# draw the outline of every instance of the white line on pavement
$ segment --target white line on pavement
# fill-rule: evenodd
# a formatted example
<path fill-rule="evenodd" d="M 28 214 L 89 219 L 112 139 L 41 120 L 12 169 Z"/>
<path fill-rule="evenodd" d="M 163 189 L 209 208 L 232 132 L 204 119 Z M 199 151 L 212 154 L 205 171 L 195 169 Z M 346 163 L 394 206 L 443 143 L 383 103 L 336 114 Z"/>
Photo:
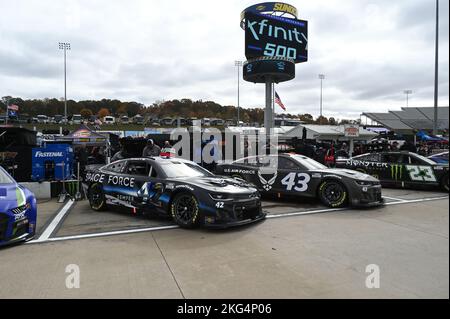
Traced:
<path fill-rule="evenodd" d="M 404 200 L 397 202 L 393 202 L 385 203 L 385 205 L 395 205 L 402 204 L 417 203 L 431 201 L 441 200 L 445 199 L 449 199 L 449 196 L 443 196 L 441 197 L 435 197 L 418 199 L 410 200 Z"/>
<path fill-rule="evenodd" d="M 267 219 L 279 218 L 295 216 L 308 215 L 313 214 L 317 214 L 331 212 L 342 211 L 347 209 L 349 208 L 336 208 L 334 209 L 327 209 L 315 210 L 309 211 L 299 212 L 276 214 L 267 215 Z"/>
<path fill-rule="evenodd" d="M 406 201 L 405 199 L 393 197 L 384 196 L 382 197 L 390 200 L 401 201 Z"/>
<path fill-rule="evenodd" d="M 61 221 L 75 202 L 71 200 L 69 200 L 51 222 L 47 228 L 45 229 L 41 235 L 37 240 L 31 241 L 29 243 L 43 242 L 47 241 Z"/>
<path fill-rule="evenodd" d="M 58 237 L 48 238 L 45 242 L 49 242 L 62 241 L 80 239 L 101 237 L 127 234 L 144 232 L 173 229 L 180 228 L 176 225 L 169 225 L 167 226 L 163 226 L 144 228 L 126 230 L 112 231 L 108 232 L 96 233 L 77 235 Z M 39 243 L 43 242 L 39 239 L 37 240 L 28 242 L 28 244 Z"/>

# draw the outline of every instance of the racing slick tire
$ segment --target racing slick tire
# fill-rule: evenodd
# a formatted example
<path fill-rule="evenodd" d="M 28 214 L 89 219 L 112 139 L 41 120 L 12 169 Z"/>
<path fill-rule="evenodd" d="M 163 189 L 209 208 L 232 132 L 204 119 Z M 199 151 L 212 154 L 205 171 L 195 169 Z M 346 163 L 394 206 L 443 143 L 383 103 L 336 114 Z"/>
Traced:
<path fill-rule="evenodd" d="M 195 196 L 190 193 L 184 192 L 176 194 L 170 205 L 170 212 L 174 221 L 182 228 L 193 228 L 199 225 L 199 205 L 198 201 Z"/>
<path fill-rule="evenodd" d="M 105 209 L 106 209 L 106 200 L 103 192 L 103 188 L 101 184 L 97 183 L 92 185 L 89 189 L 88 197 L 90 206 L 93 210 L 97 211 L 101 211 Z"/>
<path fill-rule="evenodd" d="M 446 174 L 446 175 L 442 177 L 441 182 L 441 187 L 444 191 L 449 192 L 449 174 Z"/>
<path fill-rule="evenodd" d="M 337 181 L 331 180 L 327 180 L 322 183 L 319 188 L 318 194 L 320 199 L 323 204 L 329 207 L 336 208 L 340 208 L 346 206 L 348 202 L 349 196 L 348 192 L 344 185 Z"/>

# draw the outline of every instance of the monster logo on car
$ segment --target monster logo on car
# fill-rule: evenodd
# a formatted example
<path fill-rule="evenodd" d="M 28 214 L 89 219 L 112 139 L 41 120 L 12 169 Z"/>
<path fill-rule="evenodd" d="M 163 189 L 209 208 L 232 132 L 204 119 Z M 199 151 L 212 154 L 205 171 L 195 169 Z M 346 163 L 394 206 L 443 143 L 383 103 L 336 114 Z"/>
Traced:
<path fill-rule="evenodd" d="M 391 178 L 395 180 L 400 180 L 402 179 L 403 171 L 403 165 L 395 164 L 391 164 Z"/>

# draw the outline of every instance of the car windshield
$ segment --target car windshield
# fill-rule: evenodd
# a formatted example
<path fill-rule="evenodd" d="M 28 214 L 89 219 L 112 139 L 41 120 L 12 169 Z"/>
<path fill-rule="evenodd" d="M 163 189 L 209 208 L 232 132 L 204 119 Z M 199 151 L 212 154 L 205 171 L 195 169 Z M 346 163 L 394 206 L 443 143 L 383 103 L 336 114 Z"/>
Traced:
<path fill-rule="evenodd" d="M 209 171 L 193 163 L 189 163 L 178 161 L 170 161 L 162 163 L 160 166 L 162 171 L 166 174 L 168 178 L 196 177 L 213 176 Z"/>
<path fill-rule="evenodd" d="M 308 157 L 299 155 L 292 155 L 291 157 L 307 169 L 309 170 L 322 169 L 327 169 L 328 167 Z"/>
<path fill-rule="evenodd" d="M 14 184 L 14 182 L 1 168 L 0 171 L 0 184 Z"/>

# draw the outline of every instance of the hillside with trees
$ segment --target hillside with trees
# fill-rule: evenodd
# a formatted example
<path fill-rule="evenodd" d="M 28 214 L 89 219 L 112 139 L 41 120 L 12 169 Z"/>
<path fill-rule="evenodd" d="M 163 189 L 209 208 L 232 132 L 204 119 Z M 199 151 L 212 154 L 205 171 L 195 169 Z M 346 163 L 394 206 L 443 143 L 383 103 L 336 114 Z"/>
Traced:
<path fill-rule="evenodd" d="M 85 100 L 79 101 L 67 100 L 68 115 L 76 114 L 80 114 L 87 119 L 90 115 L 95 115 L 101 118 L 107 115 L 111 115 L 115 116 L 126 115 L 132 117 L 138 114 L 153 119 L 159 119 L 167 117 L 176 118 L 176 117 L 189 118 L 205 118 L 236 119 L 237 115 L 237 107 L 229 105 L 224 106 L 212 101 L 194 101 L 190 99 L 185 99 L 156 102 L 147 106 L 141 103 L 135 102 L 125 102 L 115 99 L 103 99 L 101 100 Z M 64 100 L 54 98 L 38 99 L 30 99 L 12 98 L 8 97 L 9 103 L 19 106 L 19 116 L 26 117 L 34 117 L 41 114 L 49 116 L 60 115 L 64 114 Z M 328 118 L 324 117 L 315 118 L 310 114 L 296 114 L 284 113 L 276 115 L 283 116 L 287 119 L 299 119 L 309 124 L 328 124 L 333 125 L 349 123 L 356 121 L 344 120 L 338 120 L 332 117 Z M 240 119 L 247 123 L 258 123 L 262 124 L 264 120 L 264 108 L 241 108 L 240 113 Z M 5 114 L 6 105 L 3 98 L 0 102 L 0 114 Z"/>

